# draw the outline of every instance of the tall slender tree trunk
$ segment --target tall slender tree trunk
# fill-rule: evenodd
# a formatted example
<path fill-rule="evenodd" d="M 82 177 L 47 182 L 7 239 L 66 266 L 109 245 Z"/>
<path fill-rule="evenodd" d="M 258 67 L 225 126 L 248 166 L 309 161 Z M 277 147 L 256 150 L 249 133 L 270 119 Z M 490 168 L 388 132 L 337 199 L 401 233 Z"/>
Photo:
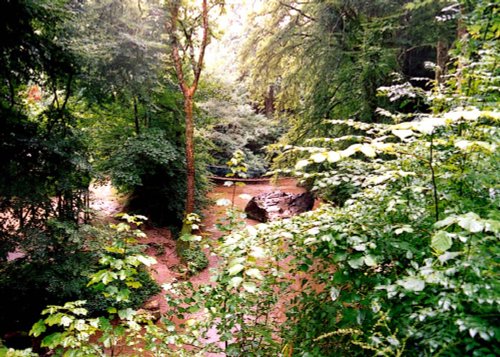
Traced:
<path fill-rule="evenodd" d="M 444 77 L 443 77 L 446 72 L 446 63 L 448 59 L 448 48 L 446 44 L 442 41 L 440 39 L 437 43 L 436 50 L 436 65 L 437 65 L 435 73 L 435 77 L 436 83 L 441 84 L 443 81 Z"/>
<path fill-rule="evenodd" d="M 140 133 L 140 126 L 138 112 L 138 108 L 137 99 L 134 95 L 133 100 L 134 117 L 135 125 L 135 130 L 137 135 L 141 134 Z"/>
<path fill-rule="evenodd" d="M 209 34 L 208 4 L 207 0 L 202 0 L 201 23 L 202 32 L 198 55 L 195 59 L 195 44 L 192 32 L 184 31 L 186 48 L 181 47 L 177 34 L 177 27 L 179 19 L 179 9 L 181 2 L 177 0 L 170 3 L 170 22 L 167 22 L 167 31 L 171 34 L 172 56 L 180 88 L 184 98 L 186 154 L 186 175 L 187 187 L 185 209 L 185 214 L 187 215 L 195 211 L 195 177 L 194 144 L 193 100 L 199 81 L 203 65 L 205 51 L 208 44 Z M 193 73 L 193 79 L 191 84 L 186 80 L 183 63 L 187 58 Z M 185 58 L 181 58 L 181 50 L 183 51 Z M 190 54 L 187 57 L 186 52 Z"/>
<path fill-rule="evenodd" d="M 275 102 L 274 93 L 274 86 L 270 84 L 265 100 L 265 114 L 267 118 L 272 118 L 274 113 L 274 100 Z"/>
<path fill-rule="evenodd" d="M 185 122 L 186 151 L 186 160 L 187 182 L 187 191 L 185 208 L 186 214 L 192 213 L 195 208 L 195 173 L 194 150 L 194 134 L 193 111 L 193 100 L 192 96 L 187 95 L 184 100 Z"/>

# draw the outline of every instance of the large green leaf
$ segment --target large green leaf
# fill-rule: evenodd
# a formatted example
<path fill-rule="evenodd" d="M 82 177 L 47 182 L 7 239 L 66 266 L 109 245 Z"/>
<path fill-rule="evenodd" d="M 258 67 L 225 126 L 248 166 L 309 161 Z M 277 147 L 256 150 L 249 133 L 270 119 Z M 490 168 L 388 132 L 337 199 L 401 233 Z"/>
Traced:
<path fill-rule="evenodd" d="M 464 229 L 468 230 L 469 232 L 476 233 L 481 232 L 484 228 L 484 223 L 478 215 L 472 212 L 471 212 L 459 217 L 457 221 L 458 225 Z"/>
<path fill-rule="evenodd" d="M 424 290 L 425 286 L 425 281 L 422 280 L 415 277 L 406 277 L 405 279 L 397 281 L 398 285 L 402 286 L 404 289 L 412 291 L 417 292 Z"/>
<path fill-rule="evenodd" d="M 444 252 L 451 248 L 451 247 L 453 243 L 449 233 L 445 231 L 439 231 L 435 234 L 434 234 L 431 240 L 431 247 L 435 250 L 440 253 Z"/>

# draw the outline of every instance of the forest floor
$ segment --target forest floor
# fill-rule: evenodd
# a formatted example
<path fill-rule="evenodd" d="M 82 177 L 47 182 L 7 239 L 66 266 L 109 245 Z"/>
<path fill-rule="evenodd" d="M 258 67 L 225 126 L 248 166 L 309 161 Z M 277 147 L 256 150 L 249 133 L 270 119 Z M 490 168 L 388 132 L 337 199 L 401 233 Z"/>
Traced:
<path fill-rule="evenodd" d="M 219 258 L 207 250 L 205 252 L 209 261 L 208 267 L 194 276 L 187 277 L 183 274 L 180 261 L 175 248 L 175 242 L 170 231 L 166 228 L 159 228 L 146 224 L 140 228 L 147 236 L 140 242 L 148 246 L 146 254 L 155 258 L 157 262 L 151 268 L 152 276 L 160 286 L 167 283 L 171 283 L 177 280 L 188 280 L 197 286 L 210 283 L 211 271 L 218 266 Z M 211 203 L 203 210 L 202 225 L 202 236 L 206 239 L 216 242 L 223 234 L 217 229 L 216 224 L 219 220 L 225 217 L 227 206 L 219 206 L 214 203 L 220 199 L 232 200 L 233 196 L 233 187 L 227 187 L 223 185 L 215 185 L 207 195 Z M 234 206 L 243 211 L 247 203 L 253 196 L 278 190 L 294 194 L 306 192 L 304 188 L 297 186 L 296 179 L 284 178 L 274 182 L 266 181 L 237 186 L 234 195 Z M 96 212 L 98 220 L 105 222 L 115 220 L 111 218 L 124 209 L 125 198 L 119 196 L 109 183 L 104 185 L 91 187 L 91 206 Z M 161 313 L 165 313 L 169 308 L 162 292 L 148 300 L 145 306 L 159 308 Z M 216 330 L 207 333 L 208 341 L 218 341 L 218 336 Z M 250 219 L 245 219 L 246 225 L 254 225 L 260 222 Z M 186 318 L 203 318 L 199 313 Z M 218 354 L 209 354 L 213 357 L 222 356 Z M 182 321 L 174 321 L 178 324 Z"/>
<path fill-rule="evenodd" d="M 156 259 L 157 263 L 152 266 L 152 276 L 160 285 L 173 282 L 178 279 L 185 279 L 180 267 L 180 262 L 175 249 L 175 241 L 167 228 L 159 228 L 146 225 L 141 228 L 147 236 L 141 243 L 148 245 L 146 253 Z M 232 199 L 233 187 L 228 187 L 221 185 L 216 185 L 208 194 L 208 198 L 213 202 L 203 210 L 202 233 L 205 239 L 216 240 L 223 234 L 217 230 L 215 224 L 225 216 L 226 207 L 216 205 L 215 201 L 221 199 Z M 267 181 L 249 184 L 236 188 L 234 204 L 236 208 L 243 210 L 250 199 L 256 195 L 278 190 L 289 193 L 300 193 L 305 192 L 304 188 L 298 186 L 294 179 L 285 178 L 279 180 L 275 183 Z M 119 197 L 109 183 L 105 185 L 93 187 L 91 193 L 91 206 L 102 220 L 106 220 L 123 210 L 124 199 Z M 209 262 L 209 266 L 196 275 L 188 278 L 194 285 L 210 284 L 210 278 L 211 270 L 217 267 L 220 258 L 206 251 Z M 161 312 L 165 312 L 168 307 L 161 293 L 149 300 L 148 306 L 155 300 L 160 308 Z M 251 225 L 258 224 L 256 220 L 246 219 L 246 224 Z"/>

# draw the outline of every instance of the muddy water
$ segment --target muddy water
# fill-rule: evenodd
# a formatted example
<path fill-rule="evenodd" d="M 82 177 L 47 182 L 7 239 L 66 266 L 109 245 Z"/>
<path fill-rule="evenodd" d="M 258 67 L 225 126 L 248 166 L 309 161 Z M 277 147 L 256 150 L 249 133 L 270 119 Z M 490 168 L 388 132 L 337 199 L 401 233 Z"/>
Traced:
<path fill-rule="evenodd" d="M 146 227 L 142 227 L 147 237 L 141 242 L 150 245 L 146 253 L 156 259 L 157 263 L 152 266 L 152 276 L 160 285 L 178 280 L 184 280 L 183 276 L 179 270 L 180 261 L 175 250 L 175 241 L 172 237 L 169 230 L 165 228 Z M 234 193 L 234 203 L 235 207 L 243 210 L 248 202 L 253 196 L 278 190 L 295 194 L 305 192 L 305 189 L 296 185 L 296 181 L 292 179 L 280 179 L 276 183 L 270 182 L 249 183 L 241 187 L 237 186 Z M 214 203 L 203 211 L 202 233 L 206 239 L 216 240 L 222 235 L 214 225 L 225 216 L 226 207 L 215 205 L 215 201 L 222 199 L 233 200 L 233 187 L 228 187 L 221 185 L 216 185 L 208 195 Z M 108 184 L 106 185 L 92 188 L 92 208 L 98 211 L 98 216 L 107 222 L 110 216 L 114 215 L 122 210 L 122 199 L 118 198 L 112 187 Z M 211 284 L 210 280 L 211 270 L 219 265 L 219 258 L 206 252 L 209 260 L 209 267 L 195 276 L 188 278 L 195 285 Z M 168 306 L 161 293 L 149 300 L 157 302 L 162 312 L 167 312 Z M 218 338 L 215 330 L 208 333 L 208 340 L 217 342 Z M 254 225 L 259 222 L 246 218 L 247 225 Z M 201 314 L 195 314 L 191 318 L 203 318 Z M 219 355 L 210 354 L 214 357 Z"/>

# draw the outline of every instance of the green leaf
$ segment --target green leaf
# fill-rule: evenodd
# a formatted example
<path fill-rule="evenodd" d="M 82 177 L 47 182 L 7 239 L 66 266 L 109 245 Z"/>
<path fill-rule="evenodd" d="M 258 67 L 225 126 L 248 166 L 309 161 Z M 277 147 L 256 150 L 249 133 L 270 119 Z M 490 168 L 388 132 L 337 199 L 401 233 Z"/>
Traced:
<path fill-rule="evenodd" d="M 295 168 L 296 170 L 300 170 L 304 168 L 309 165 L 310 162 L 307 160 L 301 160 L 296 163 Z"/>
<path fill-rule="evenodd" d="M 372 158 L 376 156 L 376 152 L 374 148 L 371 145 L 367 144 L 363 144 L 360 149 L 363 154 L 368 157 Z"/>
<path fill-rule="evenodd" d="M 90 282 L 86 285 L 89 286 L 95 283 L 100 282 L 104 283 L 106 285 L 110 282 L 116 279 L 117 279 L 117 277 L 116 273 L 106 270 L 103 269 L 92 275 Z"/>
<path fill-rule="evenodd" d="M 255 283 L 253 282 L 244 282 L 242 285 L 245 290 L 250 293 L 255 293 L 257 291 L 257 287 Z"/>
<path fill-rule="evenodd" d="M 53 348 L 61 344 L 63 335 L 59 332 L 55 332 L 57 333 L 54 333 L 45 337 L 42 341 L 41 345 L 42 347 L 46 347 Z"/>
<path fill-rule="evenodd" d="M 406 130 L 400 130 L 394 129 L 393 131 L 392 129 L 392 134 L 403 140 L 414 135 L 414 133 L 413 131 L 408 129 Z"/>
<path fill-rule="evenodd" d="M 489 232 L 498 233 L 499 233 L 500 229 L 500 222 L 496 220 L 488 220 L 486 221 L 485 222 L 485 230 Z"/>
<path fill-rule="evenodd" d="M 228 270 L 229 275 L 235 275 L 242 271 L 244 268 L 245 267 L 241 264 L 234 264 L 236 265 L 231 266 Z"/>
<path fill-rule="evenodd" d="M 157 263 L 156 259 L 155 258 L 143 255 L 136 255 L 137 260 L 141 262 L 143 264 L 149 267 L 150 266 Z"/>
<path fill-rule="evenodd" d="M 122 319 L 129 319 L 135 315 L 136 313 L 136 311 L 130 308 L 126 308 L 128 309 L 123 309 L 118 311 L 118 316 Z"/>
<path fill-rule="evenodd" d="M 73 317 L 69 316 L 62 316 L 60 323 L 62 326 L 67 327 L 71 325 L 74 319 Z"/>
<path fill-rule="evenodd" d="M 231 278 L 228 285 L 231 288 L 236 288 L 243 282 L 243 278 L 239 276 L 238 276 Z"/>
<path fill-rule="evenodd" d="M 252 250 L 249 255 L 257 259 L 264 258 L 266 257 L 266 252 L 261 247 L 257 246 L 253 246 L 252 249 Z"/>
<path fill-rule="evenodd" d="M 57 325 L 59 325 L 61 321 L 61 320 L 65 315 L 61 313 L 57 313 L 49 316 L 45 319 L 45 323 L 50 326 Z"/>
<path fill-rule="evenodd" d="M 124 301 L 128 301 L 129 299 L 130 294 L 130 290 L 128 289 L 120 289 L 117 295 L 116 296 L 116 300 L 117 302 Z"/>
<path fill-rule="evenodd" d="M 431 240 L 431 248 L 438 252 L 438 253 L 442 253 L 450 249 L 453 243 L 449 233 L 445 231 L 439 231 L 435 234 L 434 234 Z"/>
<path fill-rule="evenodd" d="M 259 270 L 255 268 L 253 268 L 246 270 L 245 273 L 248 276 L 253 277 L 260 280 L 264 279 L 264 278 Z"/>
<path fill-rule="evenodd" d="M 364 263 L 365 256 L 361 256 L 357 258 L 355 258 L 348 260 L 348 263 L 351 268 L 356 269 L 360 268 Z"/>
<path fill-rule="evenodd" d="M 125 285 L 126 284 L 129 288 L 130 287 L 134 289 L 137 289 L 141 287 L 143 285 L 138 281 L 126 281 Z"/>
<path fill-rule="evenodd" d="M 455 223 L 457 221 L 457 217 L 455 216 L 448 216 L 448 217 L 435 223 L 434 225 L 436 228 L 440 228 L 448 226 Z"/>
<path fill-rule="evenodd" d="M 29 333 L 29 335 L 36 337 L 40 336 L 42 333 L 46 331 L 46 326 L 44 320 L 41 319 L 33 325 Z"/>
<path fill-rule="evenodd" d="M 376 259 L 372 256 L 370 255 L 368 255 L 364 257 L 364 263 L 368 266 L 372 267 L 377 265 Z"/>
<path fill-rule="evenodd" d="M 88 311 L 87 309 L 83 308 L 75 308 L 72 310 L 73 314 L 78 315 L 83 315 L 81 316 L 87 315 Z"/>
<path fill-rule="evenodd" d="M 312 160 L 316 163 L 320 163 L 326 160 L 327 156 L 327 154 L 325 153 L 317 153 L 311 156 L 311 160 Z"/>
<path fill-rule="evenodd" d="M 412 291 L 417 292 L 424 290 L 425 286 L 425 281 L 422 280 L 415 277 L 406 277 L 406 278 L 402 280 L 398 280 L 398 285 L 402 286 L 404 289 Z"/>
<path fill-rule="evenodd" d="M 334 151 L 331 151 L 327 152 L 327 158 L 328 162 L 333 163 L 337 162 L 341 160 L 341 156 L 338 152 Z"/>
<path fill-rule="evenodd" d="M 340 295 L 340 290 L 335 287 L 332 287 L 330 290 L 330 297 L 332 301 L 336 301 L 337 299 Z"/>
<path fill-rule="evenodd" d="M 470 232 L 475 233 L 481 232 L 484 228 L 485 227 L 484 223 L 478 215 L 472 212 L 470 212 L 464 215 L 460 216 L 459 216 L 457 221 L 458 225 L 464 229 L 465 229 Z"/>

